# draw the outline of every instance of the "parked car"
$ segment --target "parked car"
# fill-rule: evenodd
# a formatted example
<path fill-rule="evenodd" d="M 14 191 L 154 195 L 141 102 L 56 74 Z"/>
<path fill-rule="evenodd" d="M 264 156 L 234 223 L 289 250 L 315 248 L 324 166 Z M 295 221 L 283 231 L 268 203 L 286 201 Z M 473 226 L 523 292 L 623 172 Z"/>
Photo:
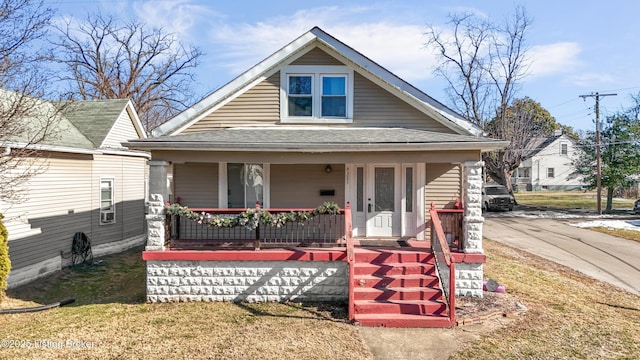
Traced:
<path fill-rule="evenodd" d="M 633 210 L 634 214 L 640 214 L 640 199 L 637 199 L 634 204 L 634 206 Z"/>
<path fill-rule="evenodd" d="M 512 211 L 515 204 L 515 199 L 505 186 L 497 184 L 484 184 L 482 191 L 483 211 L 502 210 Z"/>

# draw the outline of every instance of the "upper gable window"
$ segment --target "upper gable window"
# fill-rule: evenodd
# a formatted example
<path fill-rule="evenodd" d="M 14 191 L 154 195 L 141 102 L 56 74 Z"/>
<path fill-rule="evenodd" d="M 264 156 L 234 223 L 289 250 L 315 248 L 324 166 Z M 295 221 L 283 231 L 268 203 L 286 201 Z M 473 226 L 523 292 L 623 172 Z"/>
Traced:
<path fill-rule="evenodd" d="M 285 67 L 281 72 L 282 93 L 281 102 L 281 121 L 288 123 L 351 123 L 353 110 L 353 71 L 345 66 L 315 66 L 299 65 Z"/>
<path fill-rule="evenodd" d="M 561 155 L 568 155 L 568 144 L 564 143 L 562 143 L 561 146 Z"/>

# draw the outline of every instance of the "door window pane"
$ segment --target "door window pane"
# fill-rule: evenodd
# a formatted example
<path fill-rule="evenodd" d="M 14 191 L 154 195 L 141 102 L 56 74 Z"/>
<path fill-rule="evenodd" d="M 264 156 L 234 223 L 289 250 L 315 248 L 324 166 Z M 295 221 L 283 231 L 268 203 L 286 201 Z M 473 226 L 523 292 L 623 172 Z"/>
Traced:
<path fill-rule="evenodd" d="M 394 168 L 375 168 L 375 211 L 394 211 L 394 205 L 395 201 L 394 196 Z"/>
<path fill-rule="evenodd" d="M 405 198 L 406 196 L 405 211 L 408 212 L 412 212 L 413 210 L 413 168 L 407 167 L 405 175 L 406 179 L 405 188 Z"/>
<path fill-rule="evenodd" d="M 357 167 L 356 170 L 356 212 L 363 212 L 364 210 L 364 167 Z"/>

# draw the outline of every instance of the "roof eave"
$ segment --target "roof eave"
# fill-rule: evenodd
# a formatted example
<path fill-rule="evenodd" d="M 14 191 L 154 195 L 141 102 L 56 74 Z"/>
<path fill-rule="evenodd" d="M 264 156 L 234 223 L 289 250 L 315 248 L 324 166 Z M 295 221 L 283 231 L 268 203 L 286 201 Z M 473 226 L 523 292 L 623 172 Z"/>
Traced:
<path fill-rule="evenodd" d="M 479 151 L 483 152 L 501 149 L 507 146 L 510 142 L 504 141 L 458 142 L 411 143 L 399 144 L 382 143 L 352 144 L 337 143 L 317 144 L 296 144 L 292 145 L 282 144 L 262 144 L 258 143 L 248 144 L 226 144 L 183 142 L 142 142 L 130 141 L 124 144 L 129 148 L 144 151 L 205 151 L 254 152 L 258 151 L 277 152 L 289 152 L 306 153 L 329 152 L 335 153 L 344 152 L 391 152 L 414 151 Z"/>

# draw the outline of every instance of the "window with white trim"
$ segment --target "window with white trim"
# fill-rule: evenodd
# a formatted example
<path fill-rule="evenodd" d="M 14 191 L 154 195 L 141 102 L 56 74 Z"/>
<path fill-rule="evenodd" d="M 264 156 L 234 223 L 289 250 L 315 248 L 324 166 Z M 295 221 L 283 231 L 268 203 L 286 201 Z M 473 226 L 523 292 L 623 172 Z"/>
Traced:
<path fill-rule="evenodd" d="M 264 164 L 260 163 L 227 163 L 227 184 L 228 208 L 254 208 L 258 202 L 262 207 L 264 204 L 263 199 L 265 179 Z"/>
<path fill-rule="evenodd" d="M 547 178 L 554 178 L 555 173 L 555 169 L 553 168 L 547 168 Z"/>
<path fill-rule="evenodd" d="M 115 223 L 115 213 L 114 178 L 100 178 L 100 224 L 108 224 Z"/>
<path fill-rule="evenodd" d="M 562 143 L 561 146 L 561 155 L 566 155 L 564 156 L 568 155 L 568 144 L 564 143 Z"/>
<path fill-rule="evenodd" d="M 285 123 L 351 123 L 353 110 L 353 71 L 345 66 L 321 66 L 293 65 L 281 69 L 281 121 Z"/>

